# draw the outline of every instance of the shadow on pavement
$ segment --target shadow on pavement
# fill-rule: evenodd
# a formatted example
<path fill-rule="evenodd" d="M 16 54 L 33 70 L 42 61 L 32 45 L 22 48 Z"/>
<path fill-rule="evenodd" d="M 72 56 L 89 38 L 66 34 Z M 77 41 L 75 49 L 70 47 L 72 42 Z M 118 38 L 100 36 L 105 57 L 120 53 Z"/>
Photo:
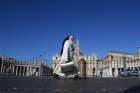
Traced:
<path fill-rule="evenodd" d="M 140 93 L 140 85 L 138 86 L 131 87 L 125 90 L 124 93 Z"/>

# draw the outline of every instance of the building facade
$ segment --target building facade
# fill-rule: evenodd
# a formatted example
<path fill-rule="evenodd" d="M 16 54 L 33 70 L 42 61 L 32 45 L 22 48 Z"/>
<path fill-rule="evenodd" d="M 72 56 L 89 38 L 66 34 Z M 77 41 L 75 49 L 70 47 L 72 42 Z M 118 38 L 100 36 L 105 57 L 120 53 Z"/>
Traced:
<path fill-rule="evenodd" d="M 123 72 L 128 69 L 138 71 L 139 73 L 140 69 L 140 48 L 137 49 L 139 50 L 135 53 L 128 53 L 124 52 L 112 51 L 108 52 L 108 54 L 106 58 L 101 62 L 103 65 L 102 69 L 103 71 L 103 77 L 116 77 L 120 76 L 120 72 Z"/>
<path fill-rule="evenodd" d="M 50 73 L 51 75 L 51 71 L 47 64 L 44 64 L 41 58 L 40 57 L 32 60 L 26 61 L 22 61 L 16 60 L 16 58 L 5 56 L 0 56 L 0 74 L 16 75 L 25 76 L 39 76 Z"/>
<path fill-rule="evenodd" d="M 96 55 L 90 56 L 85 56 L 87 55 L 83 56 L 80 56 L 83 57 L 86 63 L 86 76 L 87 78 L 94 77 L 96 76 L 97 72 L 97 59 Z M 81 59 L 82 59 L 83 58 L 81 58 Z"/>
<path fill-rule="evenodd" d="M 135 70 L 139 72 L 140 72 L 140 48 L 137 49 L 139 50 L 135 53 L 130 53 L 114 51 L 109 51 L 107 55 L 104 59 L 99 59 L 95 56 L 97 55 L 89 56 L 83 55 L 79 55 L 77 59 L 80 60 L 80 59 L 84 59 L 86 62 L 86 76 L 87 78 L 94 77 L 118 77 L 120 76 L 120 72 L 124 72 L 126 69 Z M 60 55 L 55 55 L 57 56 L 53 56 L 53 68 L 55 68 L 55 66 L 59 63 L 60 59 Z"/>

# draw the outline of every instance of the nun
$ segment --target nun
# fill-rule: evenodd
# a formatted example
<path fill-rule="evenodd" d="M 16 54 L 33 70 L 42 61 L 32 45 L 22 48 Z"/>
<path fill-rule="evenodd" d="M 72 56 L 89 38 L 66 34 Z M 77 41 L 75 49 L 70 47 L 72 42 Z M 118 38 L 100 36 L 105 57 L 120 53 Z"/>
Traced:
<path fill-rule="evenodd" d="M 68 66 L 73 65 L 74 61 L 74 56 L 73 58 L 74 54 L 74 47 L 73 46 L 74 42 L 74 38 L 71 34 L 70 36 L 66 37 L 63 42 L 61 52 L 61 56 L 59 64 L 56 66 L 53 72 L 54 76 L 58 77 L 58 76 L 62 78 L 65 78 L 66 77 L 66 73 L 63 73 L 66 71 L 62 71 L 63 67 L 67 67 Z"/>

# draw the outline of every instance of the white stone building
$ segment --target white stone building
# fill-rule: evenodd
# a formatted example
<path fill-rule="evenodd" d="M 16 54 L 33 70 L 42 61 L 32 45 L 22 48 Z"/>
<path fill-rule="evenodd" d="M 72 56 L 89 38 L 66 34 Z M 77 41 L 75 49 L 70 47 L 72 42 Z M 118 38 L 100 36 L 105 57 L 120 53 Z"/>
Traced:
<path fill-rule="evenodd" d="M 103 65 L 102 69 L 103 73 L 102 76 L 105 77 L 117 77 L 119 76 L 119 72 L 122 72 L 126 70 L 126 69 L 130 69 L 140 71 L 140 48 L 138 48 L 138 52 L 136 53 L 130 53 L 122 52 L 114 51 L 110 51 L 105 59 L 101 62 Z"/>
<path fill-rule="evenodd" d="M 90 77 L 88 78 L 96 76 L 97 68 L 96 69 L 97 65 L 97 58 L 94 54 L 93 56 L 80 56 L 83 57 L 86 62 L 86 76 L 87 78 Z"/>

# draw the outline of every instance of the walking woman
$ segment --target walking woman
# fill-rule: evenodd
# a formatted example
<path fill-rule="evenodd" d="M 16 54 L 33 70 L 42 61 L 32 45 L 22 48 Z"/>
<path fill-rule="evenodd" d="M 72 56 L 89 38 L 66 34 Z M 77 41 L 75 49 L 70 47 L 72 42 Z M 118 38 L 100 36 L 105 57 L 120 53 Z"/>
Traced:
<path fill-rule="evenodd" d="M 59 76 L 63 78 L 66 76 L 64 75 L 66 74 L 62 73 L 61 66 L 66 63 L 74 61 L 73 60 L 74 50 L 73 46 L 74 38 L 71 34 L 70 36 L 66 37 L 63 42 L 61 52 L 61 58 L 59 63 L 55 68 L 53 72 L 53 73 L 55 76 Z"/>

